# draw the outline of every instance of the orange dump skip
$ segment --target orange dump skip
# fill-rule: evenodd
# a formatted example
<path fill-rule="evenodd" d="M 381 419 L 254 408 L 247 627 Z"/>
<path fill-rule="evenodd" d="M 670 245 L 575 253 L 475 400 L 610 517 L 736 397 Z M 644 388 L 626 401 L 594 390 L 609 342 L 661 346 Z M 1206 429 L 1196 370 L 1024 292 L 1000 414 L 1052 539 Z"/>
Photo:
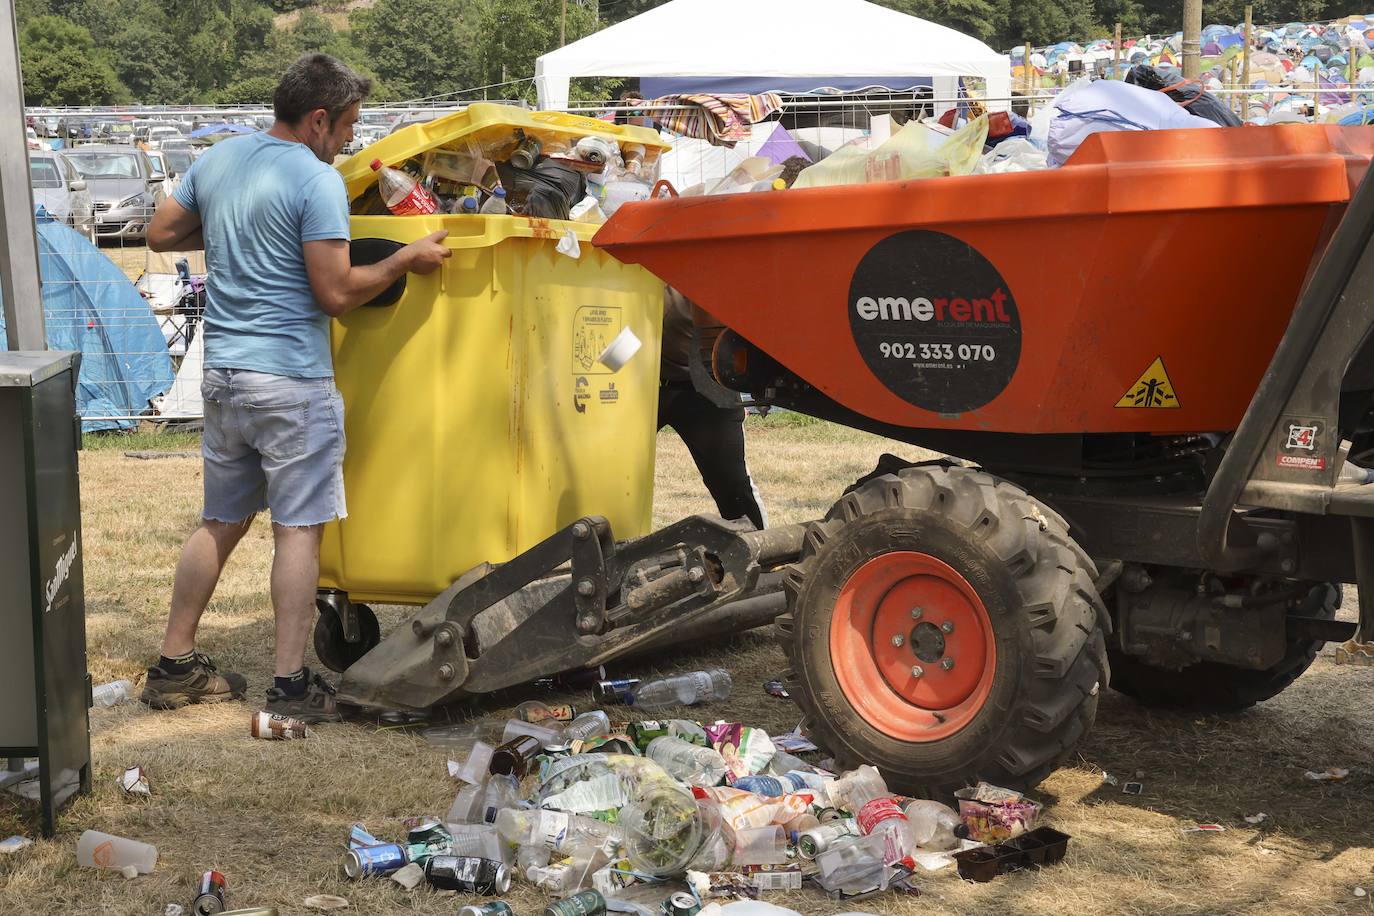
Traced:
<path fill-rule="evenodd" d="M 1126 432 L 1180 433 L 1235 429 L 1278 343 L 1305 281 L 1374 154 L 1374 129 L 1285 124 L 1276 127 L 1096 134 L 1059 170 L 643 202 L 622 207 L 594 240 L 624 262 L 642 264 L 841 405 L 879 421 L 906 427 L 1037 433 Z"/>

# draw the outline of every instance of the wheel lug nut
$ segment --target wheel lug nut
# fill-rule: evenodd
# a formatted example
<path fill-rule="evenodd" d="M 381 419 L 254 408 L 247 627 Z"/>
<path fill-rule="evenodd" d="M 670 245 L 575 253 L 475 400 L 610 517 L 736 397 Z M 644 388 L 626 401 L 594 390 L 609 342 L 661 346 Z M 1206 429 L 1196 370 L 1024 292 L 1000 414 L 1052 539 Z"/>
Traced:
<path fill-rule="evenodd" d="M 577 589 L 578 594 L 584 597 L 590 597 L 594 595 L 596 590 L 595 585 L 590 579 L 583 579 L 578 582 Z"/>
<path fill-rule="evenodd" d="M 941 630 L 946 634 L 954 632 L 954 624 L 951 620 L 947 620 L 941 625 Z"/>
<path fill-rule="evenodd" d="M 911 615 L 912 619 L 920 619 L 923 614 L 923 608 L 919 607 L 914 607 L 911 611 Z"/>
<path fill-rule="evenodd" d="M 949 657 L 944 657 L 941 661 L 942 668 L 947 671 L 952 669 L 955 663 L 953 658 Z"/>
<path fill-rule="evenodd" d="M 892 637 L 891 642 L 892 646 L 897 647 L 901 647 L 904 643 L 904 637 L 899 634 Z"/>
<path fill-rule="evenodd" d="M 921 678 L 924 672 L 922 667 L 918 665 L 911 668 L 911 673 L 914 678 Z"/>

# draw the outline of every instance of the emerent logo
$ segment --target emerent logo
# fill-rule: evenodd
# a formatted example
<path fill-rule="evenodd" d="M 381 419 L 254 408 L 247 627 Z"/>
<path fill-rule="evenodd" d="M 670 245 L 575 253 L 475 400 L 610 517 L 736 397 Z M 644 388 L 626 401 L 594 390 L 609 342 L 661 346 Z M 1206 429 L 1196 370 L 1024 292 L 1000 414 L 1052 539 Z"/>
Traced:
<path fill-rule="evenodd" d="M 53 576 L 48 582 L 45 589 L 45 614 L 51 611 L 58 592 L 70 576 L 71 570 L 77 555 L 77 540 L 73 534 L 71 543 L 68 549 L 58 561 Z"/>
<path fill-rule="evenodd" d="M 1014 320 L 1007 312 L 1008 296 L 1004 289 L 999 288 L 987 298 L 936 297 L 932 298 L 880 297 L 864 296 L 853 302 L 856 315 L 865 321 L 884 320 L 955 322 L 959 323 L 980 322 L 995 324 L 1012 324 Z"/>

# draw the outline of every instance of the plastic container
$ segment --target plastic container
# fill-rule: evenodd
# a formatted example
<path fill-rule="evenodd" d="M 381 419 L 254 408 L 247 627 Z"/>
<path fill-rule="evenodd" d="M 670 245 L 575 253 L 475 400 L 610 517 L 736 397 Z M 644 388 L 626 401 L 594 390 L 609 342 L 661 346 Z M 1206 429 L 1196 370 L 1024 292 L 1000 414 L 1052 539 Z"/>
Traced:
<path fill-rule="evenodd" d="M 493 775 L 487 782 L 482 799 L 480 822 L 490 824 L 494 823 L 497 813 L 504 808 L 515 806 L 519 799 L 518 780 L 508 775 Z"/>
<path fill-rule="evenodd" d="M 712 669 L 707 671 L 698 671 L 640 684 L 634 688 L 631 698 L 631 705 L 649 709 L 680 705 L 692 705 L 713 700 L 727 699 L 733 686 L 730 675 L 722 669 Z"/>
<path fill-rule="evenodd" d="M 495 824 L 503 839 L 519 846 L 543 846 L 553 852 L 568 856 L 583 845 L 605 846 L 612 841 L 617 841 L 621 833 L 617 827 L 597 819 L 559 811 L 536 809 L 505 809 L 497 813 Z"/>
<path fill-rule="evenodd" d="M 491 195 L 482 205 L 479 212 L 485 215 L 504 215 L 508 213 L 508 207 L 506 201 L 506 193 L 503 187 L 498 187 L 493 190 Z"/>
<path fill-rule="evenodd" d="M 501 861 L 510 864 L 510 848 L 502 839 L 496 827 L 489 824 L 452 824 L 447 826 L 453 838 L 452 854 L 459 856 L 473 856 Z"/>
<path fill-rule="evenodd" d="M 455 825 L 483 823 L 485 807 L 483 803 L 487 792 L 486 781 L 476 784 L 466 786 L 459 791 L 445 819 L 446 825 L 452 833 Z"/>
<path fill-rule="evenodd" d="M 76 855 L 78 866 L 116 869 L 135 868 L 139 874 L 151 874 L 159 857 L 157 847 L 146 843 L 93 830 L 86 830 L 78 839 Z"/>
<path fill-rule="evenodd" d="M 525 722 L 515 718 L 507 721 L 502 737 L 503 743 L 508 742 L 519 736 L 527 736 L 535 738 L 544 747 L 561 741 L 563 729 L 546 727 L 545 725 Z"/>
<path fill-rule="evenodd" d="M 655 738 L 648 744 L 646 755 L 661 766 L 673 777 L 694 786 L 707 787 L 718 785 L 727 773 L 727 763 L 718 751 L 669 735 Z"/>

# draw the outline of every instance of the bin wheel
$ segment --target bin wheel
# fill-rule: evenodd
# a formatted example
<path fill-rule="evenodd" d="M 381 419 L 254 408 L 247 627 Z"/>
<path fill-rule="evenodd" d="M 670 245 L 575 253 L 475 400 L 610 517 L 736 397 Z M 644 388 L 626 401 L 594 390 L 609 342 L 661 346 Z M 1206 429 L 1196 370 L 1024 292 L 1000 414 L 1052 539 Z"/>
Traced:
<path fill-rule="evenodd" d="M 318 601 L 319 614 L 314 629 L 313 639 L 315 652 L 322 664 L 332 671 L 343 672 L 378 645 L 380 641 L 380 630 L 378 620 L 369 606 L 365 604 L 353 604 L 352 607 L 357 615 L 360 639 L 357 643 L 348 643 L 345 638 L 342 623 L 335 608 L 326 602 Z"/>
<path fill-rule="evenodd" d="M 1199 662 L 1179 670 L 1167 670 L 1150 664 L 1143 659 L 1123 653 L 1113 644 L 1109 652 L 1112 674 L 1110 686 L 1146 706 L 1186 709 L 1218 713 L 1238 712 L 1278 695 L 1306 671 L 1324 645 L 1324 641 L 1289 639 L 1285 656 L 1271 668 L 1260 670 L 1246 669 L 1210 661 Z M 1333 620 L 1341 603 L 1341 591 L 1336 584 L 1316 583 L 1295 611 L 1297 615 Z"/>
<path fill-rule="evenodd" d="M 1106 638 L 1111 623 L 1094 586 L 1095 566 L 1069 536 L 1062 518 L 1017 487 L 988 474 L 958 467 L 923 465 L 871 478 L 845 495 L 805 536 L 800 560 L 783 576 L 790 607 L 777 622 L 778 637 L 789 660 L 788 689 L 802 708 L 809 734 L 845 768 L 868 762 L 878 766 L 892 790 L 932 799 L 981 779 L 1012 788 L 1032 788 L 1072 753 L 1093 723 L 1100 688 L 1108 681 Z"/>

